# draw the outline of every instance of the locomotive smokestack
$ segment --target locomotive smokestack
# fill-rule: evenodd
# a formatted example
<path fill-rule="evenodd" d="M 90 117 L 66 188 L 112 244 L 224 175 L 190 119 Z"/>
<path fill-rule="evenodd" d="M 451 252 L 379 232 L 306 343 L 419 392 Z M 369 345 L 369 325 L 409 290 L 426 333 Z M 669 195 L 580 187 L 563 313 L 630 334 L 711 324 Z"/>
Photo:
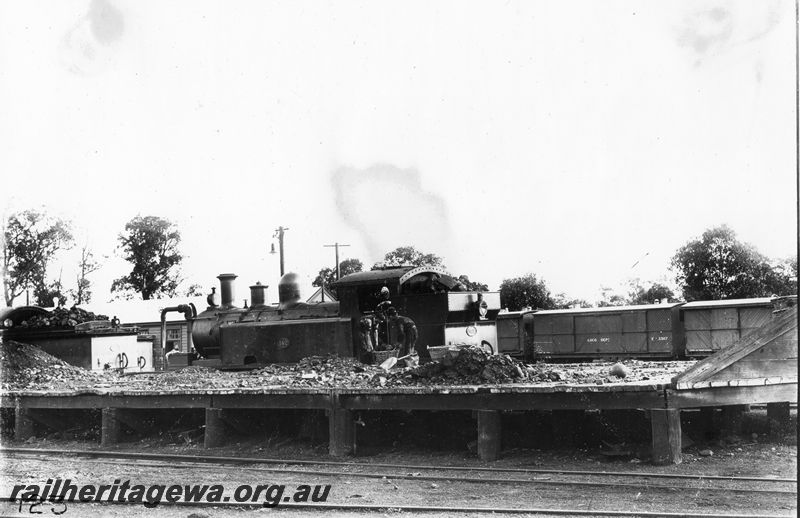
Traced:
<path fill-rule="evenodd" d="M 221 274 L 217 277 L 220 282 L 221 308 L 226 309 L 235 307 L 233 303 L 235 295 L 234 292 L 234 281 L 237 277 L 237 275 L 230 273 L 226 274 Z"/>
<path fill-rule="evenodd" d="M 262 307 L 266 305 L 266 289 L 269 287 L 266 285 L 262 285 L 259 281 L 254 285 L 250 286 L 250 292 L 251 308 L 257 308 Z"/>

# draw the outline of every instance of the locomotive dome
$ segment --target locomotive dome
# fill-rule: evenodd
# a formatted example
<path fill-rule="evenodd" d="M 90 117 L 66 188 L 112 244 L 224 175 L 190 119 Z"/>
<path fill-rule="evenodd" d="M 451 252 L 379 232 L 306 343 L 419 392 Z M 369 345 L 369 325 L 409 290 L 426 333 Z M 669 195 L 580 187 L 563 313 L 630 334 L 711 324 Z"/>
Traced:
<path fill-rule="evenodd" d="M 280 305 L 283 306 L 298 303 L 301 297 L 300 295 L 299 278 L 297 274 L 292 272 L 288 272 L 282 277 L 278 285 L 279 301 Z"/>

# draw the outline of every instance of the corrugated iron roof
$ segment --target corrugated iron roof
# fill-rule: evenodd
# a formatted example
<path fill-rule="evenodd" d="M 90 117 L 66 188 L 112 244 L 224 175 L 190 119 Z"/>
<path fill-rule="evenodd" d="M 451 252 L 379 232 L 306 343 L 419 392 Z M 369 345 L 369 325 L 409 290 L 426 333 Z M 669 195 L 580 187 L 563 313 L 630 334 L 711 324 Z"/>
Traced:
<path fill-rule="evenodd" d="M 620 312 L 627 311 L 655 310 L 656 309 L 669 309 L 681 305 L 681 303 L 668 303 L 664 304 L 648 304 L 640 305 L 614 306 L 587 308 L 576 308 L 556 310 L 541 310 L 536 312 L 536 315 L 551 314 L 565 314 L 588 313 Z"/>
<path fill-rule="evenodd" d="M 193 303 L 197 309 L 198 313 L 206 309 L 207 305 L 206 296 L 199 296 L 195 297 L 180 297 L 165 299 L 135 300 L 123 300 L 101 303 L 91 303 L 79 305 L 81 309 L 108 316 L 110 318 L 116 315 L 122 324 L 136 324 L 160 322 L 160 314 L 162 309 L 179 305 Z M 184 321 L 185 317 L 182 313 L 172 312 L 166 314 L 166 322 Z"/>
<path fill-rule="evenodd" d="M 40 315 L 45 315 L 49 312 L 45 309 L 37 306 L 18 306 L 16 307 L 10 307 L 0 308 L 0 327 L 2 327 L 2 322 L 9 318 L 13 321 L 14 325 L 17 325 L 23 321 L 33 316 Z"/>
<path fill-rule="evenodd" d="M 360 284 L 372 284 L 384 281 L 395 281 L 413 268 L 409 266 L 400 267 L 374 270 L 359 272 L 347 275 L 331 284 L 337 286 Z"/>
<path fill-rule="evenodd" d="M 773 298 L 769 297 L 761 297 L 759 298 L 731 299 L 706 301 L 695 301 L 684 304 L 683 308 L 688 309 L 719 308 L 737 306 L 768 306 L 772 304 Z"/>

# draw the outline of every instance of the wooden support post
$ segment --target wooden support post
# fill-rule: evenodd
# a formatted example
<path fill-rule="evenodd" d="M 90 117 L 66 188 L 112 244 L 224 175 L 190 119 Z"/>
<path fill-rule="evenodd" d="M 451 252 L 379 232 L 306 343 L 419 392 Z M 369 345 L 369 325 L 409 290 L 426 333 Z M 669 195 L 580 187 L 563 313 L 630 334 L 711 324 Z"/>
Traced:
<path fill-rule="evenodd" d="M 500 411 L 486 410 L 477 411 L 478 439 L 477 449 L 479 458 L 485 461 L 493 461 L 499 459 L 501 448 L 501 436 L 502 432 Z"/>
<path fill-rule="evenodd" d="M 769 424 L 770 434 L 775 435 L 780 435 L 788 431 L 790 419 L 790 404 L 787 402 L 783 402 L 779 403 L 767 403 L 767 413 Z"/>
<path fill-rule="evenodd" d="M 332 408 L 328 410 L 329 432 L 329 453 L 331 456 L 338 457 L 350 455 L 354 452 L 355 438 L 353 415 L 352 411 L 340 408 Z"/>
<path fill-rule="evenodd" d="M 109 446 L 120 442 L 121 438 L 122 424 L 119 418 L 119 416 L 123 411 L 117 408 L 103 408 L 101 416 L 101 447 Z"/>
<path fill-rule="evenodd" d="M 731 405 L 722 407 L 722 422 L 721 427 L 723 436 L 730 435 L 738 435 L 741 431 L 742 418 L 745 407 L 745 405 Z"/>
<path fill-rule="evenodd" d="M 652 441 L 652 462 L 656 464 L 680 464 L 682 461 L 681 450 L 681 434 L 680 409 L 654 409 L 650 411 L 651 419 Z"/>
<path fill-rule="evenodd" d="M 225 436 L 225 422 L 223 416 L 223 409 L 217 408 L 205 408 L 205 422 L 204 445 L 205 448 L 212 448 L 221 446 L 224 442 Z"/>
<path fill-rule="evenodd" d="M 32 409 L 21 407 L 18 404 L 15 408 L 15 420 L 14 437 L 16 441 L 25 441 L 34 435 L 34 420 L 32 416 Z"/>

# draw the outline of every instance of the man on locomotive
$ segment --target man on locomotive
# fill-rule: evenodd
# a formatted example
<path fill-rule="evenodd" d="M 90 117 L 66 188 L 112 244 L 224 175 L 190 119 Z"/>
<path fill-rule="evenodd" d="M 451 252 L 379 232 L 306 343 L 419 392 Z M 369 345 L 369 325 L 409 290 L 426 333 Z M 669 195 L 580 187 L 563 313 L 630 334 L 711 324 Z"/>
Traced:
<path fill-rule="evenodd" d="M 388 287 L 385 286 L 381 288 L 379 296 L 380 301 L 377 305 L 374 313 L 376 318 L 375 323 L 375 331 L 376 335 L 375 344 L 379 350 L 388 350 L 392 349 L 389 328 L 389 321 L 388 310 L 393 309 Z"/>

